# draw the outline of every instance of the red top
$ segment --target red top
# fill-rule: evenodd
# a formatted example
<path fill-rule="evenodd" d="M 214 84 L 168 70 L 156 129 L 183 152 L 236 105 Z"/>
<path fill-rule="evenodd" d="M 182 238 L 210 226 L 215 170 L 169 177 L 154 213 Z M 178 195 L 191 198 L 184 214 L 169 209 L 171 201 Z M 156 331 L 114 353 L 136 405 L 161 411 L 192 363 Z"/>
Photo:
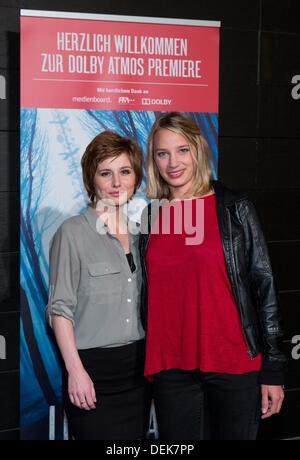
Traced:
<path fill-rule="evenodd" d="M 170 233 L 166 234 L 168 222 L 165 218 L 170 205 L 166 204 L 160 207 L 159 215 L 149 240 L 146 256 L 148 276 L 148 321 L 145 372 L 146 377 L 164 370 L 175 368 L 188 370 L 199 369 L 204 372 L 213 372 L 239 374 L 259 370 L 261 366 L 261 354 L 252 360 L 249 356 L 230 282 L 228 277 L 216 213 L 216 198 L 214 194 L 206 197 L 178 201 L 173 204 L 170 215 Z M 197 229 L 197 244 L 187 244 L 187 237 L 191 237 L 191 224 Z M 181 223 L 184 231 L 180 231 Z M 194 240 L 190 238 L 189 243 Z"/>

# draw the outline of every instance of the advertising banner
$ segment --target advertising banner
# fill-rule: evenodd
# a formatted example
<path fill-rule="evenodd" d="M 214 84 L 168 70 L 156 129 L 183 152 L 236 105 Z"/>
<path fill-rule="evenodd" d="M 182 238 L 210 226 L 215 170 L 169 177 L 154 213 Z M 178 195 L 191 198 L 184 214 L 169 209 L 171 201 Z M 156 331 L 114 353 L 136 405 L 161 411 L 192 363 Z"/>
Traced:
<path fill-rule="evenodd" d="M 21 10 L 21 272 L 21 307 L 22 311 L 21 332 L 21 426 L 23 439 L 66 439 L 68 435 L 62 409 L 61 390 L 61 363 L 51 332 L 46 324 L 45 315 L 48 293 L 48 257 L 50 241 L 57 228 L 66 218 L 79 213 L 86 207 L 87 198 L 82 182 L 80 160 L 86 146 L 100 131 L 113 130 L 124 136 L 133 138 L 140 144 L 145 156 L 148 134 L 156 118 L 162 112 L 180 111 L 193 116 L 207 141 L 212 152 L 213 174 L 217 176 L 219 45 L 219 22 L 213 22 L 158 18 L 96 15 L 73 13 Z M 139 220 L 141 212 L 147 201 L 144 181 L 131 202 L 129 211 L 135 220 Z"/>

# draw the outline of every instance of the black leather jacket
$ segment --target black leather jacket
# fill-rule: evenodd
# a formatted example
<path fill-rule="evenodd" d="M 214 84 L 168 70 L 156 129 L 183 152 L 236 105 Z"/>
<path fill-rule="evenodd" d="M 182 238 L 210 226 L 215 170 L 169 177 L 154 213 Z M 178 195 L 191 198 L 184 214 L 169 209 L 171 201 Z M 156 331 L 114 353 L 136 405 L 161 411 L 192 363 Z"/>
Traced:
<path fill-rule="evenodd" d="M 260 383 L 274 385 L 283 384 L 283 369 L 287 360 L 279 348 L 279 341 L 283 334 L 281 323 L 281 318 L 268 251 L 262 229 L 253 204 L 243 193 L 230 190 L 219 181 L 212 181 L 212 186 L 215 190 L 217 202 L 217 214 L 227 270 L 232 287 L 250 357 L 254 357 L 261 352 L 263 356 L 263 362 L 260 374 Z M 153 209 L 153 204 L 143 212 L 141 229 L 140 250 L 143 276 L 141 310 L 141 317 L 145 330 L 147 325 L 147 272 L 145 262 L 145 255 L 149 238 L 149 231 Z"/>

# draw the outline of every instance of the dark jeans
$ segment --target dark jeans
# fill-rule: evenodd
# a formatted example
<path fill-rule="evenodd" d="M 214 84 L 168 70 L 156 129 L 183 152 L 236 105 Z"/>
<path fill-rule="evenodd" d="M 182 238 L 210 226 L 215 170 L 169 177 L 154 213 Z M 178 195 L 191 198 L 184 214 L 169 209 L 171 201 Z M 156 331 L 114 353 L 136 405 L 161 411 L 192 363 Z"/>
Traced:
<path fill-rule="evenodd" d="M 258 371 L 239 375 L 214 373 L 203 373 L 197 370 L 189 371 L 174 369 L 166 371 L 162 371 L 154 376 L 154 396 L 159 435 L 159 439 L 166 440 L 256 440 L 260 416 L 261 396 L 260 386 L 258 382 Z"/>

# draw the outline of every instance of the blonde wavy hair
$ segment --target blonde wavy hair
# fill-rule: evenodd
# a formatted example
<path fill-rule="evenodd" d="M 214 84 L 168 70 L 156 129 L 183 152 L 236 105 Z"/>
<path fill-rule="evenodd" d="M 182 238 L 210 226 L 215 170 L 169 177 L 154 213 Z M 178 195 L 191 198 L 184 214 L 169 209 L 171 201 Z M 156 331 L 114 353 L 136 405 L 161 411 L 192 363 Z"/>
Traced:
<path fill-rule="evenodd" d="M 162 115 L 154 123 L 148 138 L 147 155 L 147 170 L 148 174 L 147 187 L 146 191 L 148 198 L 155 199 L 169 199 L 170 191 L 168 184 L 161 176 L 154 159 L 154 139 L 157 132 L 161 129 L 167 129 L 183 136 L 188 141 L 189 145 L 194 147 L 195 151 L 195 155 L 193 155 L 194 165 L 194 178 L 193 183 L 188 193 L 189 196 L 201 196 L 207 194 L 211 189 L 212 171 L 210 161 L 212 157 L 210 150 L 206 141 L 202 135 L 198 126 L 192 117 L 178 112 L 171 112 Z"/>

